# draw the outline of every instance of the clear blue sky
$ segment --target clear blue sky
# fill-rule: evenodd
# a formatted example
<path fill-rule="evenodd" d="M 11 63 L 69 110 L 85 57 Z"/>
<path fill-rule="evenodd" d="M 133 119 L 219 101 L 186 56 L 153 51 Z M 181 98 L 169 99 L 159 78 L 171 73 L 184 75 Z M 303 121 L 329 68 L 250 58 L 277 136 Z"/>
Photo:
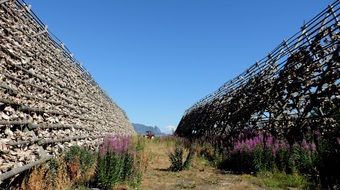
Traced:
<path fill-rule="evenodd" d="M 76 57 L 89 71 L 101 86 L 128 114 L 130 121 L 150 125 L 157 125 L 163 130 L 168 130 L 169 126 L 177 126 L 184 111 L 202 97 L 215 90 L 225 82 L 232 78 L 260 59 L 284 39 L 298 31 L 304 20 L 308 20 L 333 1 L 327 0 L 268 0 L 264 1 L 242 0 L 237 1 L 219 0 L 108 0 L 97 1 L 79 0 L 61 0 L 55 1 L 27 0 L 35 12 L 56 36 L 64 42 Z"/>

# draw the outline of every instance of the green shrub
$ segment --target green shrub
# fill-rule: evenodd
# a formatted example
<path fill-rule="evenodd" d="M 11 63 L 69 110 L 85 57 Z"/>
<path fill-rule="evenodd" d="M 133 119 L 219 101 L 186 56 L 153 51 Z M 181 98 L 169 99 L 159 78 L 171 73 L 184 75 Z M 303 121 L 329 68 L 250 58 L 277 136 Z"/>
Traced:
<path fill-rule="evenodd" d="M 174 172 L 183 170 L 183 151 L 184 153 L 183 147 L 176 147 L 174 152 L 169 154 L 169 158 L 171 163 L 171 165 L 169 169 L 170 171 L 174 171 Z"/>
<path fill-rule="evenodd" d="M 223 158 L 221 157 L 223 157 L 219 150 L 216 149 L 212 144 L 204 142 L 199 143 L 198 141 L 196 144 L 196 151 L 199 157 L 203 158 L 203 159 L 208 161 L 210 165 L 214 166 L 218 166 L 221 162 Z"/>
<path fill-rule="evenodd" d="M 141 138 L 131 139 L 131 137 L 123 136 L 108 136 L 104 138 L 104 141 L 101 146 L 97 164 L 96 176 L 97 178 L 97 185 L 104 189 L 112 189 L 115 185 L 120 184 L 127 184 L 133 187 L 138 187 L 141 181 L 142 175 L 142 170 L 140 166 L 142 161 L 142 152 L 144 149 L 145 144 L 145 140 Z M 134 140 L 134 142 L 131 141 Z"/>
<path fill-rule="evenodd" d="M 270 135 L 257 134 L 255 137 L 240 139 L 236 141 L 233 150 L 228 153 L 225 160 L 220 164 L 220 168 L 242 173 L 255 173 L 261 171 L 271 171 L 276 170 L 288 173 L 297 173 L 315 175 L 315 166 L 317 158 L 316 145 L 312 142 L 308 142 L 304 139 L 301 143 L 297 143 L 292 146 L 290 146 L 286 140 L 281 139 L 277 139 Z"/>
<path fill-rule="evenodd" d="M 121 156 L 123 156 L 122 160 L 123 158 L 123 164 L 122 169 L 121 176 L 120 180 L 123 181 L 130 179 L 131 175 L 132 177 L 133 172 L 133 168 L 134 160 L 133 156 L 128 153 L 125 154 Z"/>
<path fill-rule="evenodd" d="M 135 161 L 137 162 L 132 169 L 132 172 L 130 178 L 128 179 L 129 181 L 129 185 L 135 188 L 138 188 L 140 186 L 142 179 L 143 173 L 142 169 L 137 166 L 140 165 L 140 160 Z"/>
<path fill-rule="evenodd" d="M 294 144 L 291 150 L 289 163 L 291 171 L 295 173 L 297 172 L 305 174 L 311 174 L 311 176 L 314 172 L 314 170 L 315 164 L 316 154 L 309 152 L 300 147 L 300 146 L 296 144 Z"/>
<path fill-rule="evenodd" d="M 75 161 L 79 161 L 81 171 L 84 172 L 85 172 L 94 165 L 96 159 L 95 155 L 91 151 L 87 150 L 84 148 L 76 146 L 72 146 L 65 154 L 65 159 L 66 163 L 71 164 L 75 162 Z"/>
<path fill-rule="evenodd" d="M 219 164 L 219 169 L 229 170 L 233 171 L 237 173 L 255 173 L 261 171 L 271 171 L 276 170 L 289 173 L 315 174 L 316 153 L 304 150 L 304 149 L 297 145 L 295 145 L 290 149 L 284 149 L 278 150 L 275 155 L 271 150 L 261 146 L 256 147 L 253 151 L 242 151 L 242 150 L 231 152 L 229 153 L 224 161 Z"/>
<path fill-rule="evenodd" d="M 136 166 L 134 162 L 138 162 L 133 154 L 127 152 L 122 154 L 112 153 L 108 153 L 104 156 L 98 158 L 97 172 L 97 183 L 99 187 L 106 189 L 110 189 L 117 184 L 126 183 L 134 187 L 138 187 L 141 181 L 142 175 L 142 171 Z"/>
<path fill-rule="evenodd" d="M 186 159 L 183 164 L 183 169 L 187 170 L 188 168 L 189 170 L 192 165 L 192 163 L 194 156 L 194 151 L 189 151 L 189 152 Z"/>
<path fill-rule="evenodd" d="M 289 173 L 291 173 L 291 168 L 289 163 L 290 155 L 289 150 L 285 149 L 280 149 L 280 151 L 279 149 L 275 158 L 275 165 L 277 170 L 281 171 L 285 171 Z"/>
<path fill-rule="evenodd" d="M 185 160 L 183 160 L 184 150 L 185 149 L 181 146 L 176 146 L 174 152 L 169 154 L 169 158 L 171 163 L 171 165 L 169 168 L 169 170 L 175 172 L 184 170 L 190 168 L 194 157 L 194 151 L 191 149 L 189 149 L 188 155 L 187 155 Z"/>
<path fill-rule="evenodd" d="M 59 164 L 57 160 L 58 159 L 53 158 L 48 161 L 48 166 L 49 170 L 53 177 L 54 176 L 57 174 L 57 169 L 58 171 Z"/>
<path fill-rule="evenodd" d="M 275 164 L 275 157 L 270 149 L 263 147 L 257 147 L 254 152 L 254 156 L 253 160 L 254 164 L 254 171 L 264 171 L 271 170 L 274 168 Z"/>
<path fill-rule="evenodd" d="M 121 182 L 124 177 L 123 176 L 124 165 L 125 159 L 124 160 L 125 157 L 122 153 L 122 155 L 114 153 L 107 153 L 104 157 L 100 157 L 98 158 L 97 177 L 98 185 L 103 188 L 108 189 L 112 188 L 113 186 L 119 182 Z"/>

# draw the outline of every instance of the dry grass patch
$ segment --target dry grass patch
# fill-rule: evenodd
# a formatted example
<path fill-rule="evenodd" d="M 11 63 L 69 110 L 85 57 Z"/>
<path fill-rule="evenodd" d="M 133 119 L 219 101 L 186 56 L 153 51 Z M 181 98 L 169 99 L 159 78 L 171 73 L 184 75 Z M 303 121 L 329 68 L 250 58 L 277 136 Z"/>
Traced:
<path fill-rule="evenodd" d="M 30 175 L 22 182 L 21 189 L 34 190 L 62 190 L 66 188 L 70 188 L 73 184 L 71 180 L 67 174 L 67 167 L 65 163 L 61 159 L 58 163 L 58 164 L 57 168 L 52 168 L 51 165 L 53 165 L 58 161 L 52 160 L 47 163 L 37 167 L 33 169 Z"/>
<path fill-rule="evenodd" d="M 72 189 L 73 186 L 80 184 L 85 184 L 90 182 L 94 177 L 96 169 L 96 159 L 94 155 L 90 152 L 84 149 L 77 147 L 72 147 L 65 155 L 51 160 L 32 169 L 32 171 L 25 178 L 21 183 L 21 189 L 36 190 L 57 190 Z"/>
<path fill-rule="evenodd" d="M 163 190 L 190 189 L 203 189 L 201 190 L 212 189 L 232 189 L 239 190 L 246 189 L 264 189 L 260 186 L 247 181 L 246 179 L 242 179 L 242 176 L 237 175 L 225 174 L 211 166 L 208 162 L 197 157 L 194 158 L 192 166 L 189 170 L 185 170 L 178 172 L 171 172 L 167 170 L 171 164 L 168 156 L 169 152 L 173 151 L 177 141 L 172 139 L 168 143 L 167 140 L 151 140 L 146 143 L 145 151 L 149 156 L 149 166 L 143 178 L 141 189 L 156 190 L 162 189 Z"/>

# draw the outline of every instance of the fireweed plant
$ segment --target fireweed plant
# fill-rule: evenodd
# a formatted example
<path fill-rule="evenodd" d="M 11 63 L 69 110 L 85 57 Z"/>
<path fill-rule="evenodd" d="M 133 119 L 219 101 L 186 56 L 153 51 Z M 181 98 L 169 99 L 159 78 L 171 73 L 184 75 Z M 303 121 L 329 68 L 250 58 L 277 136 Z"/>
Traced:
<path fill-rule="evenodd" d="M 304 166 L 313 162 L 313 156 L 316 150 L 316 145 L 305 140 L 303 140 L 301 144 L 296 143 L 292 146 L 288 144 L 287 140 L 277 139 L 270 135 L 261 134 L 257 134 L 252 137 L 246 138 L 240 136 L 235 142 L 232 150 L 227 157 L 225 161 L 221 163 L 220 167 L 238 172 L 253 173 L 260 171 L 264 171 L 276 169 L 277 170 L 284 171 L 289 173 L 293 172 L 298 171 Z"/>
<path fill-rule="evenodd" d="M 139 161 L 138 158 L 138 151 L 136 148 L 140 149 L 140 147 L 133 147 L 132 138 L 131 136 L 110 135 L 105 137 L 103 142 L 99 149 L 99 153 L 97 171 L 97 180 L 98 186 L 107 189 L 111 189 L 114 185 L 118 184 L 125 183 L 132 186 L 138 186 L 141 180 L 141 173 L 140 168 L 137 167 Z"/>

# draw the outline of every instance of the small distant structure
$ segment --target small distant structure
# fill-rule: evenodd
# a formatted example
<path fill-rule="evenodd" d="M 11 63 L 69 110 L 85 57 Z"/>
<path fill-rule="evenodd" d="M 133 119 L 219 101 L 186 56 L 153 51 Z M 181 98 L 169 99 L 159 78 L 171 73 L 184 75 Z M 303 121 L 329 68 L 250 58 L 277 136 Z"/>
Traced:
<path fill-rule="evenodd" d="M 153 139 L 155 136 L 155 134 L 151 131 L 146 131 L 146 134 L 143 136 L 149 139 Z"/>

